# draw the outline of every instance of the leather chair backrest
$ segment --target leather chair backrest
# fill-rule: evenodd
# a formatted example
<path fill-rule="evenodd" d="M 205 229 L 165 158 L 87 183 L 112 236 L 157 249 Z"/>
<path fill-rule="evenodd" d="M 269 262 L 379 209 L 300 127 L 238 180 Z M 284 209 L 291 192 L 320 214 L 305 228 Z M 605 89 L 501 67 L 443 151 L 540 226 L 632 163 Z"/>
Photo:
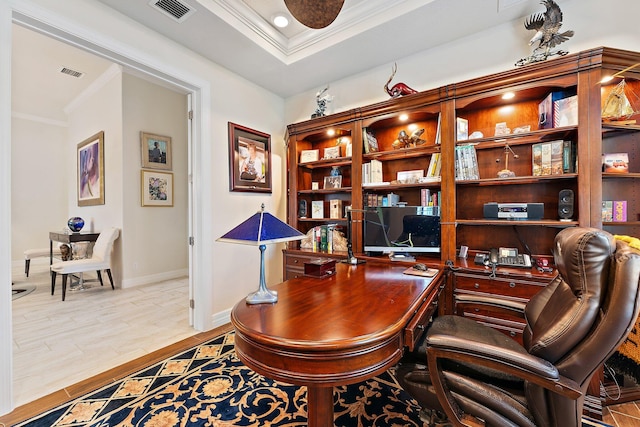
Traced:
<path fill-rule="evenodd" d="M 111 253 L 114 241 L 118 238 L 119 234 L 119 229 L 114 227 L 103 230 L 98 237 L 94 246 L 92 258 L 96 258 L 108 263 L 110 261 Z"/>
<path fill-rule="evenodd" d="M 624 339 L 635 323 L 638 315 L 638 298 L 640 271 L 640 255 L 622 242 L 616 242 L 612 235 L 604 231 L 596 229 L 568 228 L 557 234 L 555 241 L 555 261 L 559 275 L 546 288 L 531 299 L 525 310 L 527 326 L 524 332 L 524 345 L 530 353 L 543 358 L 557 366 L 562 375 L 569 377 L 585 388 L 591 375 L 615 350 Z"/>

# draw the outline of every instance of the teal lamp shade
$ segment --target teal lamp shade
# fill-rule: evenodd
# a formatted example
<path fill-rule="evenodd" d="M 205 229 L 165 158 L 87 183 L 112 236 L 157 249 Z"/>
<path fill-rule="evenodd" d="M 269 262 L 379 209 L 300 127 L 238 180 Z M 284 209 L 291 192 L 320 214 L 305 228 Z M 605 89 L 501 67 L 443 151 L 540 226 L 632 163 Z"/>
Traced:
<path fill-rule="evenodd" d="M 272 303 L 277 302 L 277 292 L 269 290 L 266 286 L 264 270 L 264 253 L 267 244 L 271 244 L 304 239 L 305 235 L 272 215 L 264 211 L 264 203 L 261 210 L 216 240 L 223 242 L 252 245 L 260 247 L 260 281 L 258 291 L 252 293 L 247 296 L 246 300 L 249 304 Z"/>

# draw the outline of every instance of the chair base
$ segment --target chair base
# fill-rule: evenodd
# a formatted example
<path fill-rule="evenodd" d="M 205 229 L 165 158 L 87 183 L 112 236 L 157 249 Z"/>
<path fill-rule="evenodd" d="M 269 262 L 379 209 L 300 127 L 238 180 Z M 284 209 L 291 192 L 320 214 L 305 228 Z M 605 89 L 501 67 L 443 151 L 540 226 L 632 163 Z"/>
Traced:
<path fill-rule="evenodd" d="M 66 295 L 67 286 L 68 278 L 69 274 L 62 274 L 62 301 L 65 301 Z M 51 295 L 54 295 L 57 274 L 55 271 L 51 271 Z M 115 290 L 112 274 L 110 269 L 105 269 L 109 278 L 112 290 Z M 101 272 L 100 270 L 96 270 L 98 278 L 102 287 L 104 285 L 102 278 Z"/>

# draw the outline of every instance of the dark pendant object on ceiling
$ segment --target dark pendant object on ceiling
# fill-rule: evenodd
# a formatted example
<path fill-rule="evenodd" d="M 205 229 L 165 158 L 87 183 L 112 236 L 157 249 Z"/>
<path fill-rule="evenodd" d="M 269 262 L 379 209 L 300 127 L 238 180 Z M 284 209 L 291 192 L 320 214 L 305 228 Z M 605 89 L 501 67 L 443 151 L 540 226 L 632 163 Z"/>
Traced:
<path fill-rule="evenodd" d="M 344 0 L 284 0 L 285 4 L 289 11 L 299 22 L 308 27 L 315 29 L 319 29 L 324 28 L 331 24 L 337 17 L 343 5 Z"/>

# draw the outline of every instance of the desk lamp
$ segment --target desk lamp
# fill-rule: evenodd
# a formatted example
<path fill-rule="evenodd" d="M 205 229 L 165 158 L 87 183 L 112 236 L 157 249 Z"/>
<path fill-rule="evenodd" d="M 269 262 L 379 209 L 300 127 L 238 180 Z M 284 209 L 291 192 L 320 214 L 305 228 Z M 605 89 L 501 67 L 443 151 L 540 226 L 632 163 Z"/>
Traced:
<path fill-rule="evenodd" d="M 256 292 L 249 294 L 246 298 L 246 302 L 250 304 L 273 303 L 277 302 L 277 292 L 267 289 L 265 278 L 264 253 L 267 244 L 271 244 L 303 239 L 305 235 L 272 215 L 264 211 L 264 204 L 262 204 L 261 210 L 221 237 L 216 240 L 224 242 L 244 244 L 258 246 L 260 251 L 260 277 L 259 288 Z"/>

